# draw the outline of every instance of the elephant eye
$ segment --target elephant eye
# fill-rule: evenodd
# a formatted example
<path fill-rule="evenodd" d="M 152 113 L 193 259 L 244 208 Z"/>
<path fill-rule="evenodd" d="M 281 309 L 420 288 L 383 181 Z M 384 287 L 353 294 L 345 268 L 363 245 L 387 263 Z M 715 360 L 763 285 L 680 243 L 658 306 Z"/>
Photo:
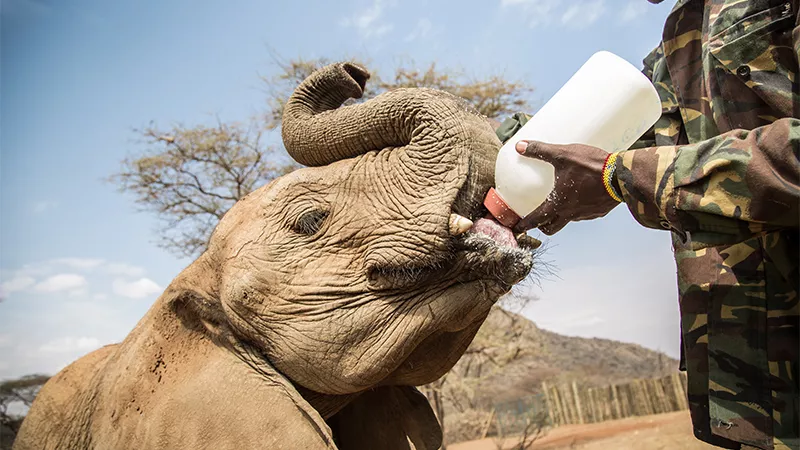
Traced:
<path fill-rule="evenodd" d="M 312 235 L 318 232 L 328 215 L 328 211 L 318 210 L 313 210 L 304 213 L 299 216 L 292 227 L 293 230 L 298 233 L 308 235 Z"/>

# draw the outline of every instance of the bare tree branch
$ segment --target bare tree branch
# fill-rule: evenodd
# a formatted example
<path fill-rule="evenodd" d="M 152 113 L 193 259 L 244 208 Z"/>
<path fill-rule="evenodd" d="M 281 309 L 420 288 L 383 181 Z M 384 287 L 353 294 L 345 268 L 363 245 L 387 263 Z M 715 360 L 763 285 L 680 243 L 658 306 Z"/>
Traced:
<path fill-rule="evenodd" d="M 160 246 L 182 256 L 194 256 L 203 250 L 216 224 L 233 204 L 259 186 L 298 167 L 281 147 L 263 145 L 264 124 L 253 118 L 247 125 L 219 122 L 213 127 L 200 126 L 189 128 L 177 125 L 169 129 L 162 129 L 152 125 L 136 132 L 143 138 L 147 148 L 144 152 L 124 160 L 120 171 L 108 179 L 122 191 L 133 195 L 136 202 L 144 210 L 155 214 L 163 224 L 158 230 Z"/>

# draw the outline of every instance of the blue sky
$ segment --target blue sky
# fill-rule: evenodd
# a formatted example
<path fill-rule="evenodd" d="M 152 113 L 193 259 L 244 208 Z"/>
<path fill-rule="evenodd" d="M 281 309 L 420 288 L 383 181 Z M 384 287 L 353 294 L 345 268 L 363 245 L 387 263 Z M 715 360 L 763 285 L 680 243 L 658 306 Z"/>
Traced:
<path fill-rule="evenodd" d="M 0 305 L 0 379 L 37 371 L 54 372 L 77 357 L 101 345 L 122 340 L 164 288 L 191 261 L 174 257 L 154 245 L 155 220 L 102 180 L 119 168 L 120 159 L 141 148 L 132 129 L 153 121 L 163 126 L 209 124 L 216 116 L 225 121 L 243 120 L 264 109 L 265 96 L 259 76 L 274 73 L 271 51 L 285 58 L 357 58 L 371 60 L 370 68 L 387 71 L 412 58 L 420 67 L 432 62 L 477 76 L 500 74 L 532 83 L 539 105 L 546 101 L 590 55 L 599 50 L 613 51 L 636 65 L 657 43 L 672 2 L 653 6 L 645 0 L 548 0 L 438 1 L 345 0 L 338 2 L 294 2 L 151 0 L 133 2 L 29 0 L 3 0 L 0 31 L 0 278 L 4 300 Z M 541 280 L 540 286 L 517 289 L 523 294 L 540 297 L 524 313 L 543 327 L 565 334 L 614 338 L 678 354 L 678 321 L 675 274 L 667 233 L 642 229 L 621 206 L 604 220 L 573 224 L 549 240 L 550 251 L 545 256 L 557 269 L 557 275 Z"/>

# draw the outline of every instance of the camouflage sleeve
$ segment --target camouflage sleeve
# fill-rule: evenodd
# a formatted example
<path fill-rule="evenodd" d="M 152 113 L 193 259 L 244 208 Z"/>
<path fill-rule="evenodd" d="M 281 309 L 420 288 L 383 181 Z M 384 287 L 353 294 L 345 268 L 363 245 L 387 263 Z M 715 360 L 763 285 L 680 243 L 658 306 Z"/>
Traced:
<path fill-rule="evenodd" d="M 496 130 L 496 133 L 499 139 L 503 144 L 515 134 L 518 132 L 521 127 L 525 125 L 532 116 L 522 112 L 518 112 L 503 121 Z"/>
<path fill-rule="evenodd" d="M 616 174 L 623 198 L 637 221 L 646 227 L 671 229 L 690 241 L 693 248 L 736 243 L 756 235 L 787 227 L 796 228 L 800 219 L 800 119 L 786 118 L 751 131 L 735 130 L 705 141 L 691 145 L 650 147 L 621 152 Z"/>
<path fill-rule="evenodd" d="M 663 44 L 659 44 L 643 61 L 643 68 L 642 73 L 651 80 L 660 98 L 662 107 L 662 115 L 653 126 L 629 148 L 634 149 L 677 144 L 682 126 L 682 120 L 676 95 L 671 80 L 663 50 Z"/>
<path fill-rule="evenodd" d="M 657 61 L 663 57 L 663 53 L 662 46 L 660 45 L 650 52 L 643 61 L 643 66 L 642 73 L 657 87 L 659 86 L 654 81 L 654 67 Z M 655 146 L 655 126 L 644 133 L 630 148 L 635 149 Z"/>

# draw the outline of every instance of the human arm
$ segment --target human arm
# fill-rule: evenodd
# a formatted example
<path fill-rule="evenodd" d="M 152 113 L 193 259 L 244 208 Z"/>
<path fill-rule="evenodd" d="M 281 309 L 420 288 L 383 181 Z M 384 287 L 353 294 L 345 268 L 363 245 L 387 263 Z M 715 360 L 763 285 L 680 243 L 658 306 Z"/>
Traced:
<path fill-rule="evenodd" d="M 677 146 L 651 147 L 621 152 L 615 173 L 623 199 L 638 222 L 649 228 L 668 228 L 691 240 L 693 246 L 698 247 L 736 243 L 756 235 L 783 228 L 798 227 L 800 219 L 800 119 L 786 118 L 750 131 L 735 130 L 696 144 Z"/>
<path fill-rule="evenodd" d="M 691 240 L 694 247 L 736 243 L 752 236 L 783 228 L 797 227 L 800 220 L 800 119 L 786 118 L 751 131 L 737 130 L 692 145 L 651 147 L 624 151 L 619 154 L 615 176 L 621 196 L 638 222 L 649 228 L 668 228 Z M 607 154 L 598 148 L 582 145 L 557 145 L 530 143 L 520 153 L 550 162 L 556 166 L 557 180 L 553 195 L 539 208 L 517 224 L 517 231 L 538 227 L 547 234 L 553 234 L 571 221 L 592 219 L 604 215 L 616 205 L 601 196 L 609 197 L 600 183 L 602 170 L 597 163 Z"/>

